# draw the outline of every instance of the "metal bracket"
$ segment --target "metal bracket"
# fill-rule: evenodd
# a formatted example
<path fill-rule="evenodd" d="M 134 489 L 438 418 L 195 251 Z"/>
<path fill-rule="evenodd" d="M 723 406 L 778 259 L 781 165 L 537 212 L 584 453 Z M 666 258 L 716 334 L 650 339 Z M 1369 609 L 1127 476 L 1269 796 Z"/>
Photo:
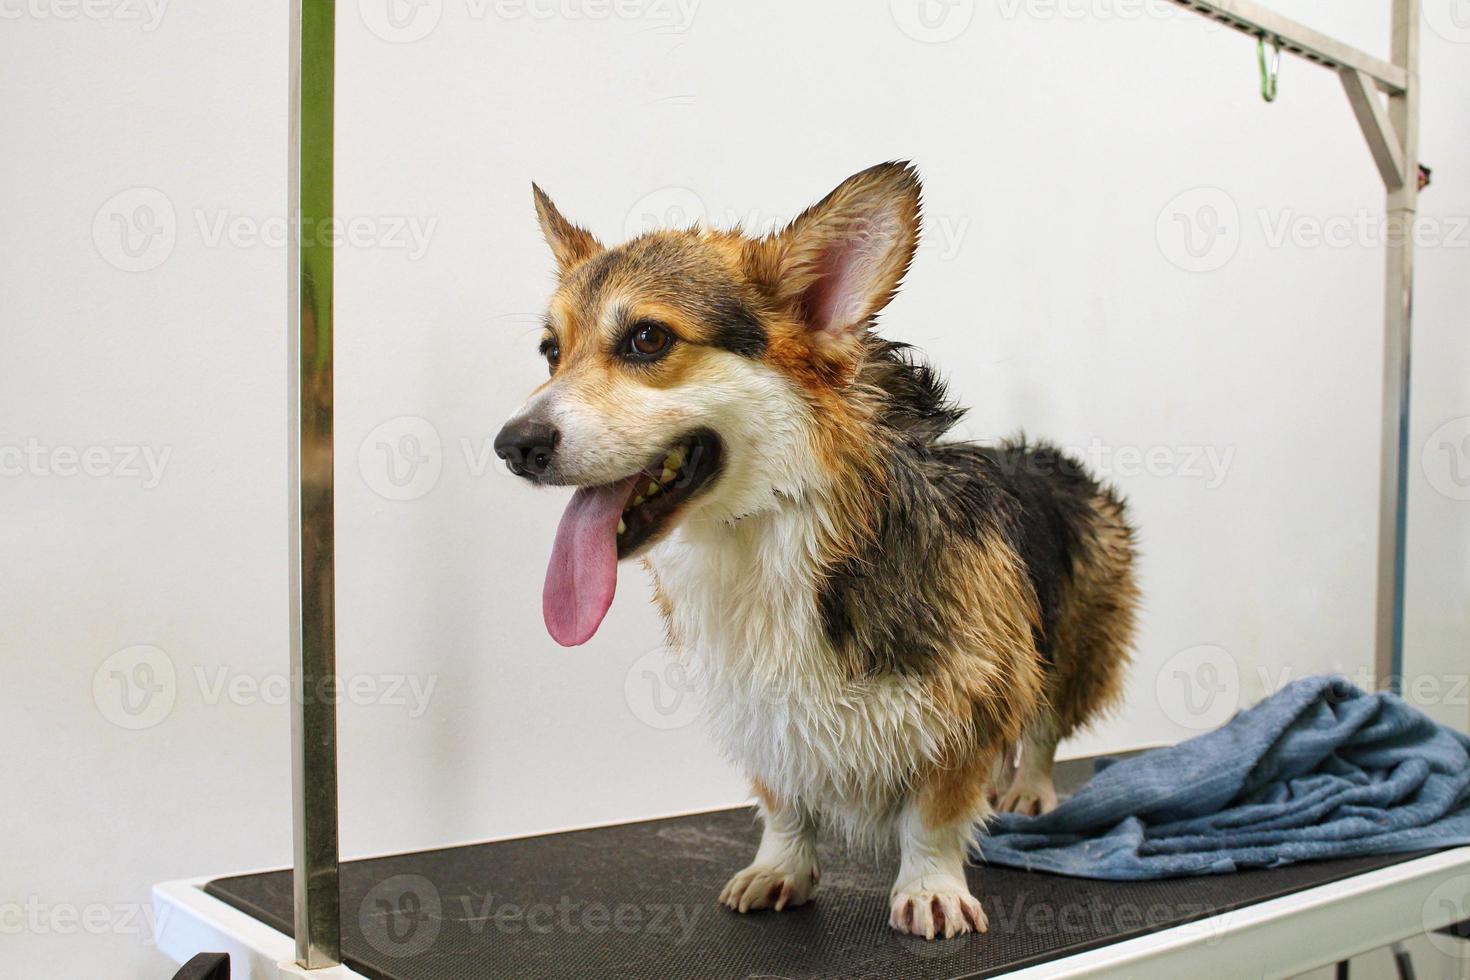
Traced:
<path fill-rule="evenodd" d="M 1393 127 L 1387 108 L 1382 102 L 1370 79 L 1363 72 L 1353 69 L 1342 69 L 1339 74 L 1350 104 L 1388 191 L 1396 191 L 1403 187 L 1407 177 L 1400 134 Z"/>
<path fill-rule="evenodd" d="M 1202 14 L 1224 25 L 1255 38 L 1265 37 L 1278 40 L 1284 50 L 1319 64 L 1339 70 L 1349 68 L 1364 72 L 1385 92 L 1403 92 L 1409 85 L 1409 75 L 1403 66 L 1379 59 L 1248 0 L 1172 0 L 1177 4 Z"/>

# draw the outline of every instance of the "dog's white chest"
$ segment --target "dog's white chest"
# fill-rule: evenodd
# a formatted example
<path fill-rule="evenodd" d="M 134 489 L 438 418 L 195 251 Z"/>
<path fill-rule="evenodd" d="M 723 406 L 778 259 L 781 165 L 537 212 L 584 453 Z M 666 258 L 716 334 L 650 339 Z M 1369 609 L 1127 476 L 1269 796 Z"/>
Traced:
<path fill-rule="evenodd" d="M 808 549 L 815 536 L 811 517 L 793 509 L 750 519 L 717 531 L 676 535 L 650 556 L 671 606 L 671 624 L 705 702 L 708 725 L 724 751 L 780 797 L 821 809 L 858 832 L 888 815 L 923 762 L 933 760 L 939 751 L 939 723 L 922 680 L 891 675 L 854 679 L 846 678 L 829 646 L 817 611 L 815 567 Z"/>

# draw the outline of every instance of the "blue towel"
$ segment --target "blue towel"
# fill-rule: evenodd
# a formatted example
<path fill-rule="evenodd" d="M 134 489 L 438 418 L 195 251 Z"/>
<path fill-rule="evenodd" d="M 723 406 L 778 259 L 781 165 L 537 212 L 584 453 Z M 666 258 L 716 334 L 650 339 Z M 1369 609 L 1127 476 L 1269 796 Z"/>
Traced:
<path fill-rule="evenodd" d="M 1049 814 L 1037 817 L 999 814 L 976 844 L 979 859 L 986 863 L 1100 879 L 1133 880 L 1231 872 L 1241 868 L 1277 866 L 1304 860 L 1402 852 L 1470 843 L 1470 737 L 1436 723 L 1392 693 L 1366 694 L 1339 677 L 1316 676 L 1297 680 L 1216 730 L 1171 747 L 1120 760 L 1099 760 L 1094 778 Z"/>

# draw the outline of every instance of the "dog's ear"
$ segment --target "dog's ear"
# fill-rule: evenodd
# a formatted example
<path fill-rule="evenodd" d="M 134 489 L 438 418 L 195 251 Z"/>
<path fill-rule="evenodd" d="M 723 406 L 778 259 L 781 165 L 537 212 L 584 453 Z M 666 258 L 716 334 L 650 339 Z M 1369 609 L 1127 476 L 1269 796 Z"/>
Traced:
<path fill-rule="evenodd" d="M 790 305 L 811 335 L 814 350 L 833 360 L 845 361 L 856 351 L 865 325 L 892 299 L 914 255 L 920 228 L 921 186 L 916 170 L 907 161 L 881 164 L 848 178 L 818 203 L 806 210 L 778 234 L 757 244 L 751 257 L 751 274 L 779 300 Z"/>
<path fill-rule="evenodd" d="M 537 216 L 544 238 L 551 249 L 558 266 L 560 274 L 564 275 L 582 262 L 603 250 L 602 246 L 590 232 L 566 219 L 560 212 L 547 194 L 534 182 L 532 186 Z"/>

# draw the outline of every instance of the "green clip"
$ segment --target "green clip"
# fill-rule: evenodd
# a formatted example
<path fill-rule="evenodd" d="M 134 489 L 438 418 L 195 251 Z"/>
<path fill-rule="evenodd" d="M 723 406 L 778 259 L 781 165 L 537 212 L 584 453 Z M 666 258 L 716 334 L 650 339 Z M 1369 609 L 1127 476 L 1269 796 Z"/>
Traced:
<path fill-rule="evenodd" d="M 1264 101 L 1270 103 L 1276 101 L 1281 53 L 1281 47 L 1279 38 L 1273 40 L 1274 52 L 1268 69 L 1265 45 L 1265 37 L 1261 35 L 1258 39 L 1258 59 L 1261 81 L 1261 94 Z"/>

